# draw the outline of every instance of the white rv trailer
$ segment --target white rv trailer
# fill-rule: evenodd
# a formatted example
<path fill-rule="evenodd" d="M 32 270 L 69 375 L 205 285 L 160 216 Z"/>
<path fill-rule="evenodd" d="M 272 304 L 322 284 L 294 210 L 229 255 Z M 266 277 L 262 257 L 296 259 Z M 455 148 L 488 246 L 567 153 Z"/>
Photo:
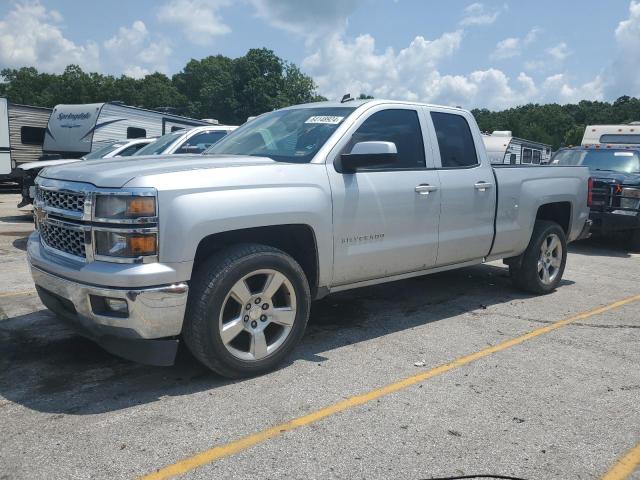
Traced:
<path fill-rule="evenodd" d="M 483 134 L 483 139 L 488 156 L 492 164 L 509 164 L 513 165 L 526 164 L 538 165 L 543 164 L 549 164 L 552 152 L 552 148 L 550 145 L 519 138 L 513 136 L 511 131 L 495 131 L 490 134 Z"/>
<path fill-rule="evenodd" d="M 52 112 L 45 135 L 44 146 L 44 154 L 55 155 L 64 158 L 78 158 L 103 146 L 106 141 L 151 137 L 158 137 L 170 132 L 202 125 L 208 125 L 209 122 L 125 105 L 119 102 L 71 105 L 67 104 L 57 105 Z"/>
<path fill-rule="evenodd" d="M 607 125 L 588 125 L 585 130 L 581 146 L 587 146 L 605 144 L 628 145 L 640 145 L 640 122 L 630 122 L 632 123 L 615 125 L 611 124 Z"/>
<path fill-rule="evenodd" d="M 15 175 L 17 166 L 21 164 L 37 160 L 42 154 L 44 136 L 51 109 L 17 104 L 9 102 L 6 98 L 0 98 L 0 179 L 9 179 Z"/>

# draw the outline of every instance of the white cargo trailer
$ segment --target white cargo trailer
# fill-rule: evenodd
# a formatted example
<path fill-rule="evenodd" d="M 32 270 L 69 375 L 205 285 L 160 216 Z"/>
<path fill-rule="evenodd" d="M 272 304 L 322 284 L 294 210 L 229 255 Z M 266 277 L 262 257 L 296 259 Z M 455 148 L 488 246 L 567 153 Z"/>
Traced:
<path fill-rule="evenodd" d="M 14 176 L 18 165 L 36 160 L 42 155 L 42 151 L 45 132 L 51 111 L 51 109 L 17 104 L 10 102 L 5 98 L 0 98 L 0 179 L 8 179 Z"/>
<path fill-rule="evenodd" d="M 549 164 L 552 152 L 552 148 L 550 145 L 519 138 L 513 136 L 511 131 L 495 131 L 490 134 L 483 134 L 483 139 L 487 153 L 492 164 L 509 164 L 513 165 L 526 164 L 538 165 L 543 164 Z"/>
<path fill-rule="evenodd" d="M 44 153 L 50 156 L 55 155 L 64 158 L 78 158 L 101 147 L 107 141 L 160 136 L 178 130 L 209 124 L 205 121 L 180 116 L 126 105 L 119 102 L 110 102 L 106 103 L 82 104 L 75 105 L 67 104 L 57 105 L 52 112 L 45 135 L 44 146 Z"/>
<path fill-rule="evenodd" d="M 640 122 L 632 122 L 628 124 L 589 125 L 586 127 L 581 146 L 588 146 L 604 144 L 619 145 L 631 145 L 636 146 L 640 145 Z"/>

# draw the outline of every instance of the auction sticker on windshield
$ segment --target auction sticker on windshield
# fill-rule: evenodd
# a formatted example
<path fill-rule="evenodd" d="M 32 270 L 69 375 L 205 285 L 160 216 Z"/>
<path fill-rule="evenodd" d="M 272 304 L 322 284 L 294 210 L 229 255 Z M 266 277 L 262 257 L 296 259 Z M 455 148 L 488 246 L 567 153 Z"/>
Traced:
<path fill-rule="evenodd" d="M 345 118 L 342 116 L 312 116 L 305 121 L 306 124 L 338 124 Z"/>

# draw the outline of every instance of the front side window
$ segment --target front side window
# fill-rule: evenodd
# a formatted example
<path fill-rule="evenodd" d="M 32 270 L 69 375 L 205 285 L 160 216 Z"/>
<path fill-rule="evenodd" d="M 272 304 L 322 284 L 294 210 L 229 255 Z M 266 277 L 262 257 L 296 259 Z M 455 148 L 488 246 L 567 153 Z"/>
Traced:
<path fill-rule="evenodd" d="M 523 156 L 522 163 L 527 164 L 531 164 L 533 155 L 532 154 L 532 150 L 528 148 L 524 148 L 523 151 Z"/>
<path fill-rule="evenodd" d="M 130 146 L 121 151 L 117 156 L 125 157 L 127 156 L 131 156 L 133 155 L 146 145 L 146 144 L 142 143 L 138 143 Z"/>
<path fill-rule="evenodd" d="M 117 142 L 108 142 L 98 149 L 83 156 L 82 159 L 87 160 L 91 160 L 98 159 L 102 158 L 125 145 L 125 143 Z"/>
<path fill-rule="evenodd" d="M 355 109 L 354 107 L 307 107 L 279 110 L 262 115 L 246 123 L 226 136 L 207 151 L 206 154 L 239 155 L 260 156 L 269 158 L 275 161 L 297 163 L 309 163 L 320 149 L 339 126 Z"/>
<path fill-rule="evenodd" d="M 175 132 L 169 133 L 162 136 L 155 141 L 147 145 L 134 154 L 137 155 L 155 155 L 162 154 L 168 147 L 185 133 L 184 130 Z"/>
<path fill-rule="evenodd" d="M 180 154 L 189 153 L 196 154 L 200 154 L 224 137 L 228 133 L 225 131 L 212 131 L 210 132 L 204 132 L 193 136 L 187 140 L 185 142 L 175 153 Z"/>
<path fill-rule="evenodd" d="M 21 143 L 28 145 L 43 145 L 46 128 L 37 127 L 23 126 L 21 128 Z"/>
<path fill-rule="evenodd" d="M 349 143 L 345 149 L 345 153 L 349 153 L 356 143 L 368 141 L 380 141 L 393 142 L 396 146 L 398 154 L 398 161 L 383 167 L 375 167 L 375 169 L 418 169 L 425 168 L 425 157 L 423 139 L 418 115 L 415 110 L 401 109 L 390 109 L 376 112 L 366 119 L 353 135 Z"/>
<path fill-rule="evenodd" d="M 469 125 L 465 118 L 460 115 L 438 112 L 431 112 L 431 117 L 433 121 L 438 143 L 443 168 L 461 168 L 479 165 L 474 142 Z"/>

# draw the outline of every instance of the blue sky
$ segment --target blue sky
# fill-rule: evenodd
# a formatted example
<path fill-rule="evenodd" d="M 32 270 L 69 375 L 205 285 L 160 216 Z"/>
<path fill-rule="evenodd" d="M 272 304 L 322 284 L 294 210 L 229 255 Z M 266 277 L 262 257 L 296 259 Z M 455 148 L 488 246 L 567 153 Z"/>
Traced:
<path fill-rule="evenodd" d="M 220 53 L 235 58 L 253 47 L 267 47 L 296 64 L 315 79 L 321 93 L 331 98 L 346 93 L 369 93 L 373 96 L 498 109 L 530 102 L 573 102 L 583 99 L 614 99 L 623 94 L 640 96 L 640 2 L 629 0 L 540 1 L 532 2 L 514 1 L 348 0 L 112 0 L 105 2 L 70 0 L 3 0 L 0 4 L 0 67 L 34 66 L 43 71 L 59 72 L 69 63 L 78 63 L 87 70 L 141 76 L 156 69 L 170 75 L 180 70 L 189 59 Z"/>

